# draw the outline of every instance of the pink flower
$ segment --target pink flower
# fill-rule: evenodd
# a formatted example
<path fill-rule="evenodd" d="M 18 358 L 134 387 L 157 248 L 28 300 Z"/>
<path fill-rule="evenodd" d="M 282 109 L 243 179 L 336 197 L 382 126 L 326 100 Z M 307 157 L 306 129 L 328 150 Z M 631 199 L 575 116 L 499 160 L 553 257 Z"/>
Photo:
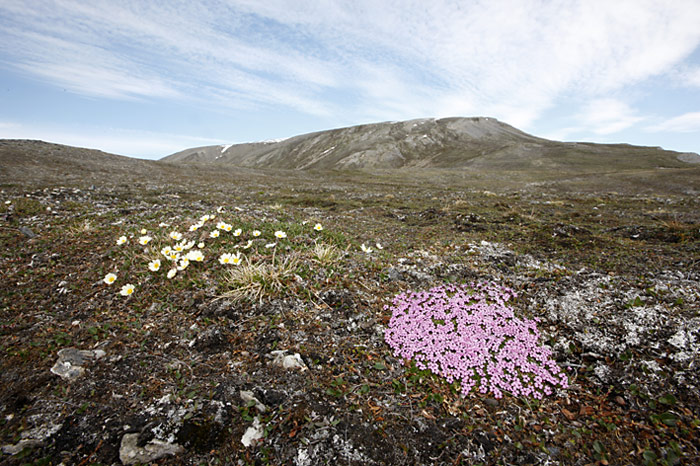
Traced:
<path fill-rule="evenodd" d="M 398 359 L 413 360 L 419 369 L 428 369 L 451 382 L 459 381 L 465 395 L 474 389 L 481 393 L 491 392 L 496 399 L 502 397 L 504 392 L 517 396 L 532 396 L 539 398 L 552 393 L 552 387 L 568 388 L 567 378 L 552 359 L 550 348 L 538 344 L 539 336 L 535 321 L 517 318 L 506 302 L 516 295 L 512 290 L 492 284 L 473 284 L 469 286 L 444 285 L 425 292 L 406 292 L 395 297 L 391 306 L 392 316 L 384 337 Z"/>

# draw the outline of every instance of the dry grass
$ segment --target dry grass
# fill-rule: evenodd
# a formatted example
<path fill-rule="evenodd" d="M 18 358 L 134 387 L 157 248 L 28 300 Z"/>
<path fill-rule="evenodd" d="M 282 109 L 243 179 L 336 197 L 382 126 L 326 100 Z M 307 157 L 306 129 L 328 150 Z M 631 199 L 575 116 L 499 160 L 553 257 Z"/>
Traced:
<path fill-rule="evenodd" d="M 222 294 L 220 298 L 227 298 L 237 302 L 242 301 L 261 301 L 265 298 L 270 298 L 282 294 L 285 289 L 289 287 L 290 282 L 294 280 L 299 263 L 298 255 L 293 254 L 271 263 L 262 262 L 252 263 L 248 261 L 244 264 L 231 270 L 225 277 L 225 286 L 230 289 Z"/>
<path fill-rule="evenodd" d="M 314 245 L 313 252 L 314 255 L 313 260 L 323 266 L 329 266 L 336 262 L 340 255 L 340 252 L 337 247 L 321 243 L 317 243 Z"/>

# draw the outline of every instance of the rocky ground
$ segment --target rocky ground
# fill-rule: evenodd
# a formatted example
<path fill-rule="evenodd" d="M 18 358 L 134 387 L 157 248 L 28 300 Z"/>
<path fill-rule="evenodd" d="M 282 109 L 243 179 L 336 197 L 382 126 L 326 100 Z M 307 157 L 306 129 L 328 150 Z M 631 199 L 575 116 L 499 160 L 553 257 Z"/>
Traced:
<path fill-rule="evenodd" d="M 4 184 L 0 193 L 0 439 L 2 464 L 188 464 L 562 464 L 700 464 L 700 420 L 698 354 L 700 347 L 700 201 L 694 196 L 518 190 L 496 194 L 459 186 L 338 183 L 278 174 L 273 177 L 93 184 Z M 541 399 L 473 393 L 462 397 L 457 385 L 395 357 L 384 339 L 394 296 L 408 290 L 426 290 L 444 283 L 485 283 L 506 285 L 519 295 L 510 304 L 522 318 L 537 318 L 541 338 L 569 378 L 569 386 Z M 196 243 L 205 256 L 168 279 L 169 262 L 158 253 L 175 229 Z M 242 252 L 249 274 L 235 274 L 242 266 L 223 266 L 217 259 L 222 252 Z M 220 238 L 209 237 L 220 221 L 242 230 L 240 237 L 221 230 Z M 150 272 L 147 263 L 157 256 L 164 260 L 160 271 Z M 136 285 L 133 294 L 123 297 L 119 291 L 127 282 Z M 206 215 L 216 215 L 194 231 L 188 230 Z M 110 271 L 119 277 L 111 286 L 102 280 Z"/>

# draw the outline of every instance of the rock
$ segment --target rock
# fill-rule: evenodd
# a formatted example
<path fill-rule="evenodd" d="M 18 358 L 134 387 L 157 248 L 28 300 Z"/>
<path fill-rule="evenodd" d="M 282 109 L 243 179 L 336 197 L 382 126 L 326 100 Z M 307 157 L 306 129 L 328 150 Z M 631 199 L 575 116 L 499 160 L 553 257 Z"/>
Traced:
<path fill-rule="evenodd" d="M 253 421 L 253 425 L 248 428 L 240 440 L 245 447 L 249 447 L 257 442 L 264 437 L 264 432 L 258 416 L 256 416 Z"/>
<path fill-rule="evenodd" d="M 79 350 L 73 347 L 61 349 L 58 353 L 58 360 L 50 370 L 53 373 L 60 376 L 65 380 L 73 380 L 83 374 L 85 370 L 82 366 L 87 362 L 91 360 L 98 360 L 106 354 L 103 350 Z"/>
<path fill-rule="evenodd" d="M 391 267 L 386 271 L 388 280 L 393 282 L 401 280 L 402 276 L 399 270 L 398 271 L 395 267 Z"/>
<path fill-rule="evenodd" d="M 2 452 L 6 454 L 15 455 L 19 453 L 26 448 L 35 448 L 44 445 L 50 437 L 51 437 L 59 431 L 63 425 L 49 422 L 49 423 L 38 426 L 28 430 L 23 431 L 20 435 L 20 439 L 15 445 L 4 445 L 2 448 Z"/>
<path fill-rule="evenodd" d="M 25 226 L 21 226 L 19 229 L 20 232 L 26 236 L 31 239 L 36 237 L 37 236 L 32 230 Z"/>
<path fill-rule="evenodd" d="M 138 446 L 139 433 L 128 433 L 123 436 L 119 452 L 120 459 L 124 465 L 130 465 L 140 463 L 148 463 L 167 456 L 174 456 L 184 452 L 184 448 L 177 444 L 164 442 L 156 439 L 152 440 L 142 447 Z"/>
<path fill-rule="evenodd" d="M 248 403 L 253 402 L 258 412 L 263 413 L 267 410 L 267 407 L 261 402 L 257 399 L 253 393 L 249 391 L 245 391 L 241 390 L 239 394 L 241 398 L 244 403 Z"/>
<path fill-rule="evenodd" d="M 34 448 L 42 445 L 43 443 L 42 441 L 34 439 L 24 439 L 13 445 L 4 445 L 2 448 L 2 452 L 6 454 L 12 455 L 16 455 L 26 448 Z"/>
<path fill-rule="evenodd" d="M 286 350 L 277 350 L 271 352 L 270 355 L 273 359 L 272 363 L 285 369 L 299 369 L 303 371 L 307 370 L 308 368 L 301 358 L 300 354 L 296 353 L 292 355 L 286 355 Z"/>

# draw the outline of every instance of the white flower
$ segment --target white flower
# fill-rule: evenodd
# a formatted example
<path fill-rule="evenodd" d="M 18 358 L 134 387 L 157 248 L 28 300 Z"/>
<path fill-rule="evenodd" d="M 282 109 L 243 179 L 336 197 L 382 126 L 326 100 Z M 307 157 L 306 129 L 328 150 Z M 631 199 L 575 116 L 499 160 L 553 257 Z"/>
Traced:
<path fill-rule="evenodd" d="M 182 239 L 182 234 L 176 231 L 172 231 L 169 235 L 173 240 L 178 241 Z"/>
<path fill-rule="evenodd" d="M 231 263 L 232 255 L 229 253 L 223 253 L 219 258 L 219 262 L 223 265 L 229 264 Z"/>
<path fill-rule="evenodd" d="M 166 246 L 160 251 L 163 256 L 170 256 L 173 251 L 171 247 L 170 246 Z"/>
<path fill-rule="evenodd" d="M 179 254 L 175 252 L 171 252 L 167 257 L 169 260 L 175 262 L 179 260 L 180 259 L 180 255 Z"/>
<path fill-rule="evenodd" d="M 194 241 L 190 241 L 185 244 L 184 243 L 184 248 L 189 250 L 190 249 L 194 246 L 195 242 Z"/>
<path fill-rule="evenodd" d="M 169 227 L 170 225 L 164 222 L 162 222 L 158 225 L 160 228 Z"/>
<path fill-rule="evenodd" d="M 179 243 L 175 245 L 172 250 L 176 252 L 182 252 L 184 249 L 184 245 L 180 243 Z"/>
<path fill-rule="evenodd" d="M 254 230 L 252 233 L 253 236 L 255 237 L 259 237 L 261 234 L 262 233 L 258 230 Z"/>
<path fill-rule="evenodd" d="M 185 257 L 190 261 L 201 262 L 204 260 L 204 256 L 202 252 L 200 250 L 196 249 L 195 250 L 189 251 Z"/>
<path fill-rule="evenodd" d="M 148 266 L 150 271 L 156 272 L 160 269 L 161 263 L 162 262 L 158 259 L 156 259 L 149 262 Z"/>
<path fill-rule="evenodd" d="M 201 249 L 203 249 L 205 247 L 205 243 L 203 242 L 199 242 L 198 244 L 198 248 Z"/>
<path fill-rule="evenodd" d="M 167 276 L 168 279 L 172 279 L 176 274 L 177 272 L 177 268 L 173 268 L 168 271 Z"/>
<path fill-rule="evenodd" d="M 222 213 L 224 209 L 224 207 L 223 206 L 219 206 L 217 209 L 217 213 Z"/>
<path fill-rule="evenodd" d="M 361 246 L 361 250 L 366 253 L 369 254 L 372 252 L 372 249 L 368 247 L 363 243 Z"/>
<path fill-rule="evenodd" d="M 126 236 L 121 236 L 116 240 L 117 245 L 121 245 L 126 243 L 127 241 L 127 240 Z"/>
<path fill-rule="evenodd" d="M 5 205 L 10 205 L 12 201 L 10 200 L 6 200 L 5 203 Z"/>
<path fill-rule="evenodd" d="M 189 227 L 189 231 L 193 232 L 197 230 L 203 226 L 203 222 L 199 222 L 195 224 L 194 224 Z"/>
<path fill-rule="evenodd" d="M 122 287 L 120 291 L 120 295 L 124 296 L 128 296 L 132 294 L 133 293 L 135 288 L 133 284 L 127 284 Z"/>
<path fill-rule="evenodd" d="M 230 224 L 226 224 L 225 222 L 224 227 L 224 231 L 229 232 L 232 230 L 232 225 Z"/>
<path fill-rule="evenodd" d="M 110 285 L 116 281 L 117 277 L 114 273 L 109 273 L 104 277 L 103 281 L 107 284 Z"/>
<path fill-rule="evenodd" d="M 210 215 L 207 214 L 207 215 L 202 216 L 200 219 L 200 223 L 203 223 L 211 219 Z"/>
<path fill-rule="evenodd" d="M 253 241 L 252 240 L 248 240 L 247 244 L 241 248 L 246 249 L 247 249 L 251 247 L 253 243 Z"/>
<path fill-rule="evenodd" d="M 241 259 L 240 252 L 239 252 L 234 256 L 232 256 L 231 260 L 234 265 L 238 265 L 241 263 Z"/>
<path fill-rule="evenodd" d="M 234 208 L 235 210 L 240 212 L 244 210 L 245 209 L 243 209 L 239 207 L 235 206 Z"/>
<path fill-rule="evenodd" d="M 277 239 L 282 239 L 287 237 L 286 233 L 283 231 L 277 230 L 279 231 L 275 231 L 275 237 L 279 238 Z"/>
<path fill-rule="evenodd" d="M 383 250 L 383 246 L 378 242 L 376 244 L 376 248 L 379 250 Z"/>
<path fill-rule="evenodd" d="M 215 238 L 219 237 L 220 233 L 218 230 L 215 230 L 210 232 L 209 237 L 214 238 Z"/>
<path fill-rule="evenodd" d="M 273 248 L 275 247 L 277 243 L 269 243 L 265 245 L 265 248 L 270 249 L 268 248 Z"/>
<path fill-rule="evenodd" d="M 318 231 L 322 231 L 323 229 L 322 225 L 320 223 L 316 223 L 314 227 L 314 230 Z"/>
<path fill-rule="evenodd" d="M 142 228 L 140 232 L 142 234 L 140 235 L 145 235 L 147 234 L 147 230 L 144 228 Z"/>
<path fill-rule="evenodd" d="M 218 229 L 224 230 L 226 225 L 226 223 L 222 221 L 219 221 L 216 226 L 217 230 Z"/>
<path fill-rule="evenodd" d="M 180 259 L 177 269 L 179 271 L 186 269 L 188 266 L 190 261 L 189 260 L 186 256 L 185 258 Z"/>
<path fill-rule="evenodd" d="M 233 233 L 233 235 L 237 237 L 241 235 L 242 233 L 242 229 L 238 228 L 240 229 L 236 229 Z"/>
<path fill-rule="evenodd" d="M 147 245 L 149 241 L 150 242 L 152 238 L 149 236 L 141 236 L 139 239 L 139 243 L 142 245 Z"/>

